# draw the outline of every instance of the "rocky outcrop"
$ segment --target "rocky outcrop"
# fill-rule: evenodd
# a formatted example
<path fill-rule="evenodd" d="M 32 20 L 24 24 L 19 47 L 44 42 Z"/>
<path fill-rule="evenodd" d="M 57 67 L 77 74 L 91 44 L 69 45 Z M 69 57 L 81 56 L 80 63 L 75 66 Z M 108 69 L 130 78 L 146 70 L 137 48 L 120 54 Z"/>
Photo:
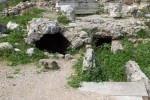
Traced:
<path fill-rule="evenodd" d="M 77 37 L 77 38 L 74 39 L 71 43 L 73 48 L 78 48 L 82 46 L 83 44 L 83 43 L 82 39 Z"/>
<path fill-rule="evenodd" d="M 40 40 L 41 37 L 46 34 L 54 34 L 60 32 L 60 33 L 62 32 L 62 28 L 55 22 L 48 21 L 50 20 L 46 18 L 34 18 L 34 19 L 28 22 L 27 30 L 29 31 L 28 34 L 27 38 L 25 39 L 26 43 L 31 44 L 36 41 L 39 40 Z"/>
<path fill-rule="evenodd" d="M 86 36 L 87 38 L 87 33 L 80 30 L 80 31 L 75 30 L 77 29 L 71 30 L 70 31 L 68 27 L 68 29 L 63 27 L 63 26 L 58 25 L 56 22 L 49 21 L 49 19 L 45 18 L 34 18 L 33 20 L 29 21 L 27 26 L 28 34 L 26 39 L 25 37 L 25 42 L 29 44 L 32 44 L 39 40 L 46 34 L 53 34 L 58 33 L 63 35 L 70 43 L 73 48 L 77 48 L 81 47 L 84 43 L 84 40 Z M 79 33 L 82 33 L 82 35 L 80 34 L 79 36 Z"/>
<path fill-rule="evenodd" d="M 7 25 L 7 29 L 12 29 L 10 30 L 16 29 L 19 25 L 13 22 L 9 21 Z"/>
<path fill-rule="evenodd" d="M 144 29 L 146 28 L 142 25 L 137 25 L 137 19 L 129 18 L 131 19 L 125 19 L 119 20 L 110 18 L 106 18 L 95 15 L 92 15 L 92 16 L 80 18 L 82 19 L 78 22 L 77 22 L 80 27 L 84 29 L 91 29 L 92 31 L 92 36 L 93 34 L 96 38 L 96 36 L 107 37 L 112 37 L 112 39 L 117 39 L 123 36 L 128 35 L 133 35 L 137 32 L 142 29 Z"/>

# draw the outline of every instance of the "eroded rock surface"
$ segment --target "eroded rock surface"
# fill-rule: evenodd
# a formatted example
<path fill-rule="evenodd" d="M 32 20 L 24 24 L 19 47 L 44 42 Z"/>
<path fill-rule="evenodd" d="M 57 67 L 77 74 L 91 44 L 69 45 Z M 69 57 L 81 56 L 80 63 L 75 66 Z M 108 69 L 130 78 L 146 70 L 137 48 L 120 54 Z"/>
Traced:
<path fill-rule="evenodd" d="M 26 39 L 25 40 L 28 44 L 32 44 L 34 42 L 38 40 L 40 40 L 41 37 L 46 34 L 54 34 L 60 32 L 61 34 L 62 30 L 61 27 L 55 22 L 48 21 L 50 20 L 46 18 L 34 18 L 33 20 L 29 21 L 28 26 L 27 26 L 29 33 L 28 31 L 28 35 Z"/>

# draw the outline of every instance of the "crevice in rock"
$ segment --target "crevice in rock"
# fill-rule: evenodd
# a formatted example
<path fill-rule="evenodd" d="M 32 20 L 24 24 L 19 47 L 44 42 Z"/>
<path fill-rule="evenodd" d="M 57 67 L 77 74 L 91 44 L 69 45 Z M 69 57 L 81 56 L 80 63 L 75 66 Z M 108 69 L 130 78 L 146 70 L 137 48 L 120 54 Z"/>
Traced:
<path fill-rule="evenodd" d="M 56 53 L 65 54 L 68 47 L 69 47 L 70 43 L 61 33 L 57 33 L 53 34 L 46 34 L 39 40 L 35 42 L 35 46 L 41 50 L 45 50 L 49 52 Z"/>
<path fill-rule="evenodd" d="M 109 37 L 94 37 L 95 46 L 98 47 L 104 44 L 104 43 L 109 44 L 111 44 L 112 40 L 112 37 L 108 36 Z"/>

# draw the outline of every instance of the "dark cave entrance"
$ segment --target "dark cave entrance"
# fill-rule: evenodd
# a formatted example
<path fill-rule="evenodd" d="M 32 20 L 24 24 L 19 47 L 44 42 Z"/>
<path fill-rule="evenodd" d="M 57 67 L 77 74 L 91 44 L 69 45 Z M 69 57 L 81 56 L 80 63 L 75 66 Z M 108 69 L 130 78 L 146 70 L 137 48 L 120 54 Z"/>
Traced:
<path fill-rule="evenodd" d="M 106 43 L 107 44 L 111 44 L 112 40 L 112 37 L 94 37 L 95 46 L 98 47 L 99 47 Z"/>
<path fill-rule="evenodd" d="M 49 52 L 56 53 L 65 54 L 67 50 L 67 49 L 70 45 L 70 42 L 60 33 L 56 33 L 54 34 L 46 34 L 39 40 L 35 42 L 35 46 L 41 50 L 45 50 Z"/>

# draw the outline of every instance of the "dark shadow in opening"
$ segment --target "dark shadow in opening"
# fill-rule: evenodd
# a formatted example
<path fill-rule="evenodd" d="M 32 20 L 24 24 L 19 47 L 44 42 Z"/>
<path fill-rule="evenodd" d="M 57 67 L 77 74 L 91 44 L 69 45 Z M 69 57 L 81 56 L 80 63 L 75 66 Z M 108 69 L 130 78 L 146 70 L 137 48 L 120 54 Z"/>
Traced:
<path fill-rule="evenodd" d="M 45 50 L 49 52 L 56 53 L 65 54 L 68 47 L 69 47 L 70 43 L 61 33 L 57 33 L 53 34 L 46 34 L 39 40 L 35 42 L 35 46 L 41 50 Z"/>
<path fill-rule="evenodd" d="M 112 37 L 94 37 L 95 45 L 97 47 L 98 47 L 104 44 L 104 43 L 111 44 L 112 40 Z"/>

